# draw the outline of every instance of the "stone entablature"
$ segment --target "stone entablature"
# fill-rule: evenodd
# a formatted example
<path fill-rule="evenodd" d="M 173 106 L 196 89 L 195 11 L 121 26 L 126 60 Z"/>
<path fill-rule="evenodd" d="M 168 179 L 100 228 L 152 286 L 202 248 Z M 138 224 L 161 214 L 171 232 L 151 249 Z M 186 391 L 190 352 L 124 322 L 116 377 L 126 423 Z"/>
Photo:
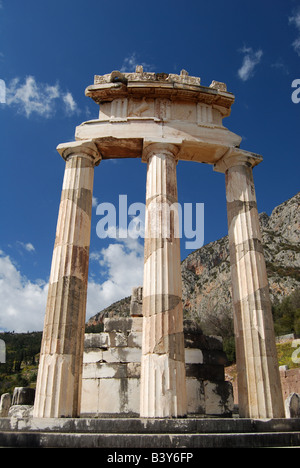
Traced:
<path fill-rule="evenodd" d="M 225 83 L 213 81 L 209 87 L 200 86 L 200 77 L 190 77 L 186 71 L 182 70 L 181 75 L 171 74 L 161 74 L 140 72 L 134 73 L 121 73 L 116 71 L 104 76 L 95 75 L 94 84 L 86 88 L 86 95 L 95 100 L 100 106 L 99 120 L 127 120 L 131 118 L 142 118 L 147 119 L 152 118 L 157 121 L 184 120 L 195 122 L 199 124 L 218 125 L 222 126 L 222 118 L 230 115 L 230 108 L 234 101 L 233 93 L 228 93 Z M 189 107 L 186 102 L 190 102 Z"/>
<path fill-rule="evenodd" d="M 228 92 L 225 83 L 213 81 L 209 87 L 200 86 L 200 78 L 189 76 L 187 72 L 183 69 L 180 75 L 160 73 L 144 73 L 141 67 L 137 67 L 136 73 L 122 73 L 117 71 L 101 76 L 95 75 L 94 84 L 86 88 L 86 95 L 94 100 L 100 106 L 99 119 L 85 122 L 78 126 L 76 130 L 76 139 L 94 139 L 99 148 L 100 153 L 103 159 L 126 157 L 142 157 L 143 148 L 149 143 L 161 141 L 180 145 L 178 160 L 191 160 L 213 164 L 219 160 L 230 147 L 238 147 L 241 141 L 241 137 L 231 132 L 223 126 L 223 118 L 230 115 L 231 106 L 234 102 L 234 95 Z"/>
<path fill-rule="evenodd" d="M 174 74 L 144 72 L 142 66 L 136 66 L 136 73 L 122 73 L 118 71 L 114 71 L 109 74 L 103 75 L 95 75 L 93 84 L 86 89 L 86 95 L 92 97 L 99 105 L 109 99 L 114 99 L 117 88 L 119 96 L 123 92 L 125 96 L 138 93 L 145 95 L 152 95 L 156 97 L 172 97 L 193 100 L 207 104 L 212 104 L 223 108 L 223 115 L 227 117 L 230 113 L 230 108 L 234 101 L 234 95 L 228 92 L 226 84 L 213 80 L 209 87 L 200 85 L 200 77 L 189 76 L 188 71 L 182 70 L 180 75 Z"/>
<path fill-rule="evenodd" d="M 95 334 L 91 333 L 85 335 L 83 366 L 81 417 L 87 417 L 116 415 L 139 416 L 140 406 L 140 388 L 142 341 L 142 325 L 143 317 L 135 317 L 128 318 L 104 318 L 104 332 Z M 222 339 L 218 337 L 204 335 L 194 321 L 184 321 L 186 382 L 188 414 L 194 414 L 208 416 L 230 417 L 233 411 L 233 392 L 231 383 L 224 380 L 224 367 L 227 359 L 223 350 Z"/>

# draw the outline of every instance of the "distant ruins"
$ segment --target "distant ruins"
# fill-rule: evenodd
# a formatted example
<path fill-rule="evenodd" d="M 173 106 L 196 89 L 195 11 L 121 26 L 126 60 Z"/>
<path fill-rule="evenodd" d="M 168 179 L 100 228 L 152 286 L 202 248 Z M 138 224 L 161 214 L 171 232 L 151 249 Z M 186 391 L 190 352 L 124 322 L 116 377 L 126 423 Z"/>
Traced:
<path fill-rule="evenodd" d="M 170 220 L 164 207 L 177 202 L 176 164 L 179 159 L 211 164 L 214 170 L 225 175 L 237 359 L 239 410 L 241 418 L 285 418 L 276 350 L 266 270 L 261 240 L 252 170 L 262 160 L 262 156 L 240 149 L 241 138 L 223 126 L 223 118 L 229 115 L 234 98 L 223 83 L 213 81 L 209 87 L 201 86 L 199 77 L 192 77 L 182 69 L 181 74 L 145 73 L 139 65 L 134 73 L 121 73 L 117 70 L 105 76 L 95 76 L 94 84 L 88 87 L 85 93 L 100 106 L 99 118 L 83 123 L 76 128 L 75 141 L 61 144 L 56 148 L 66 162 L 51 271 L 34 409 L 34 416 L 42 418 L 79 417 L 81 410 L 81 396 L 86 390 L 91 392 L 90 398 L 99 398 L 99 394 L 91 388 L 87 390 L 82 380 L 87 286 L 94 168 L 111 158 L 140 158 L 147 166 L 145 242 L 142 318 L 138 320 L 142 328 L 140 357 L 139 406 L 133 408 L 142 418 L 165 418 L 185 416 L 194 403 L 193 411 L 201 406 L 201 402 L 192 403 L 189 396 L 191 384 L 189 380 L 187 356 L 198 354 L 195 347 L 191 353 L 186 350 L 183 324 L 180 261 L 180 239 L 176 236 L 178 219 L 174 211 Z M 132 381 L 137 370 L 136 361 L 128 359 L 126 370 L 132 372 Z M 114 388 L 121 383 L 110 381 L 111 403 L 115 397 Z M 111 338 L 122 339 L 117 329 L 110 329 Z M 170 226 L 168 237 L 163 235 L 167 222 Z M 137 294 L 135 308 L 141 299 Z M 113 322 L 108 322 L 106 327 L 113 327 Z M 126 368 L 118 366 L 118 373 Z M 128 338 L 131 330 L 125 331 Z M 126 395 L 130 398 L 129 386 Z"/>

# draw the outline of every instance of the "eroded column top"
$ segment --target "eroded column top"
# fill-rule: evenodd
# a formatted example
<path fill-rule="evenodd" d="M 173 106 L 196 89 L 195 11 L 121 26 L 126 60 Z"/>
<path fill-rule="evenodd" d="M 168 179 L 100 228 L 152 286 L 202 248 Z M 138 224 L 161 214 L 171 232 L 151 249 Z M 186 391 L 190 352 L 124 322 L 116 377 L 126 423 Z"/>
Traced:
<path fill-rule="evenodd" d="M 263 159 L 261 155 L 238 148 L 230 148 L 225 154 L 218 162 L 214 164 L 214 171 L 224 173 L 230 168 L 236 166 L 244 166 L 253 167 L 259 164 Z"/>
<path fill-rule="evenodd" d="M 174 158 L 177 163 L 178 159 L 178 154 L 180 150 L 180 146 L 181 142 L 176 141 L 167 143 L 162 141 L 158 141 L 154 142 L 145 140 L 144 145 L 142 156 L 142 162 L 147 162 L 150 157 L 155 154 L 163 154 L 168 155 Z"/>
<path fill-rule="evenodd" d="M 76 141 L 63 143 L 58 145 L 56 149 L 66 162 L 69 157 L 76 155 L 79 156 L 86 156 L 90 158 L 94 163 L 94 165 L 98 165 L 102 158 L 101 154 L 96 144 L 93 140 L 87 140 L 83 141 Z"/>

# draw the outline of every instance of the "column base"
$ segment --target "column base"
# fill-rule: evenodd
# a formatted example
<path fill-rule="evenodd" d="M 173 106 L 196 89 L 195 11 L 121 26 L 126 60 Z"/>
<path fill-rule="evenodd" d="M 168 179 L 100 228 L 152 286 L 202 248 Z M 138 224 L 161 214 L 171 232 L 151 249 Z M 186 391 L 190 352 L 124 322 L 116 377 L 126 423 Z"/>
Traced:
<path fill-rule="evenodd" d="M 142 364 L 144 371 L 143 379 L 147 382 L 146 386 L 143 380 L 141 382 L 141 403 L 140 416 L 147 418 L 155 418 L 182 417 L 186 416 L 187 412 L 185 377 L 185 363 L 173 360 L 166 355 L 158 355 L 152 354 L 150 355 L 142 356 Z"/>
<path fill-rule="evenodd" d="M 77 394 L 76 383 L 76 379 L 74 375 L 74 358 L 72 355 L 49 354 L 40 356 L 40 365 L 43 370 L 43 374 L 40 378 L 34 406 L 33 416 L 44 418 L 74 417 L 79 416 L 80 408 L 80 401 L 75 404 L 74 400 Z"/>

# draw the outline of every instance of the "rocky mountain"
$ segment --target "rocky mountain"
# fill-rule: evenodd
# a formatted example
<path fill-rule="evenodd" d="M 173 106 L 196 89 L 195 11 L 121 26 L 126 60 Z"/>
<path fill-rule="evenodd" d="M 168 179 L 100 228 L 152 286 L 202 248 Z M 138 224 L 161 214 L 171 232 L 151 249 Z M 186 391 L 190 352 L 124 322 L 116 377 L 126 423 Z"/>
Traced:
<path fill-rule="evenodd" d="M 227 236 L 208 244 L 193 252 L 182 262 L 183 300 L 184 314 L 185 318 L 195 318 L 200 321 L 204 329 L 222 323 L 226 328 L 232 316 L 230 266 L 228 236 Z M 271 296 L 273 303 L 280 301 L 300 286 L 300 191 L 295 196 L 276 207 L 269 216 L 265 213 L 260 213 L 260 221 Z M 100 312 L 90 319 L 88 324 L 97 323 L 107 316 L 129 314 L 130 297 L 117 302 L 108 308 Z"/>
<path fill-rule="evenodd" d="M 182 263 L 183 293 L 184 310 L 187 315 L 200 319 L 201 323 L 208 323 L 213 320 L 218 322 L 232 314 L 229 246 L 228 235 L 205 246 L 189 255 Z M 269 282 L 271 299 L 273 303 L 279 302 L 285 297 L 291 294 L 296 288 L 300 287 L 300 192 L 293 197 L 275 208 L 269 217 L 266 213 L 260 213 L 260 220 L 264 251 Z"/>
<path fill-rule="evenodd" d="M 114 316 L 121 316 L 119 317 L 128 316 L 130 313 L 130 308 L 131 296 L 130 296 L 116 302 L 112 304 L 108 307 L 102 310 L 88 320 L 86 325 L 89 326 L 94 326 L 100 324 L 98 323 L 103 323 L 104 318 L 110 318 Z"/>

